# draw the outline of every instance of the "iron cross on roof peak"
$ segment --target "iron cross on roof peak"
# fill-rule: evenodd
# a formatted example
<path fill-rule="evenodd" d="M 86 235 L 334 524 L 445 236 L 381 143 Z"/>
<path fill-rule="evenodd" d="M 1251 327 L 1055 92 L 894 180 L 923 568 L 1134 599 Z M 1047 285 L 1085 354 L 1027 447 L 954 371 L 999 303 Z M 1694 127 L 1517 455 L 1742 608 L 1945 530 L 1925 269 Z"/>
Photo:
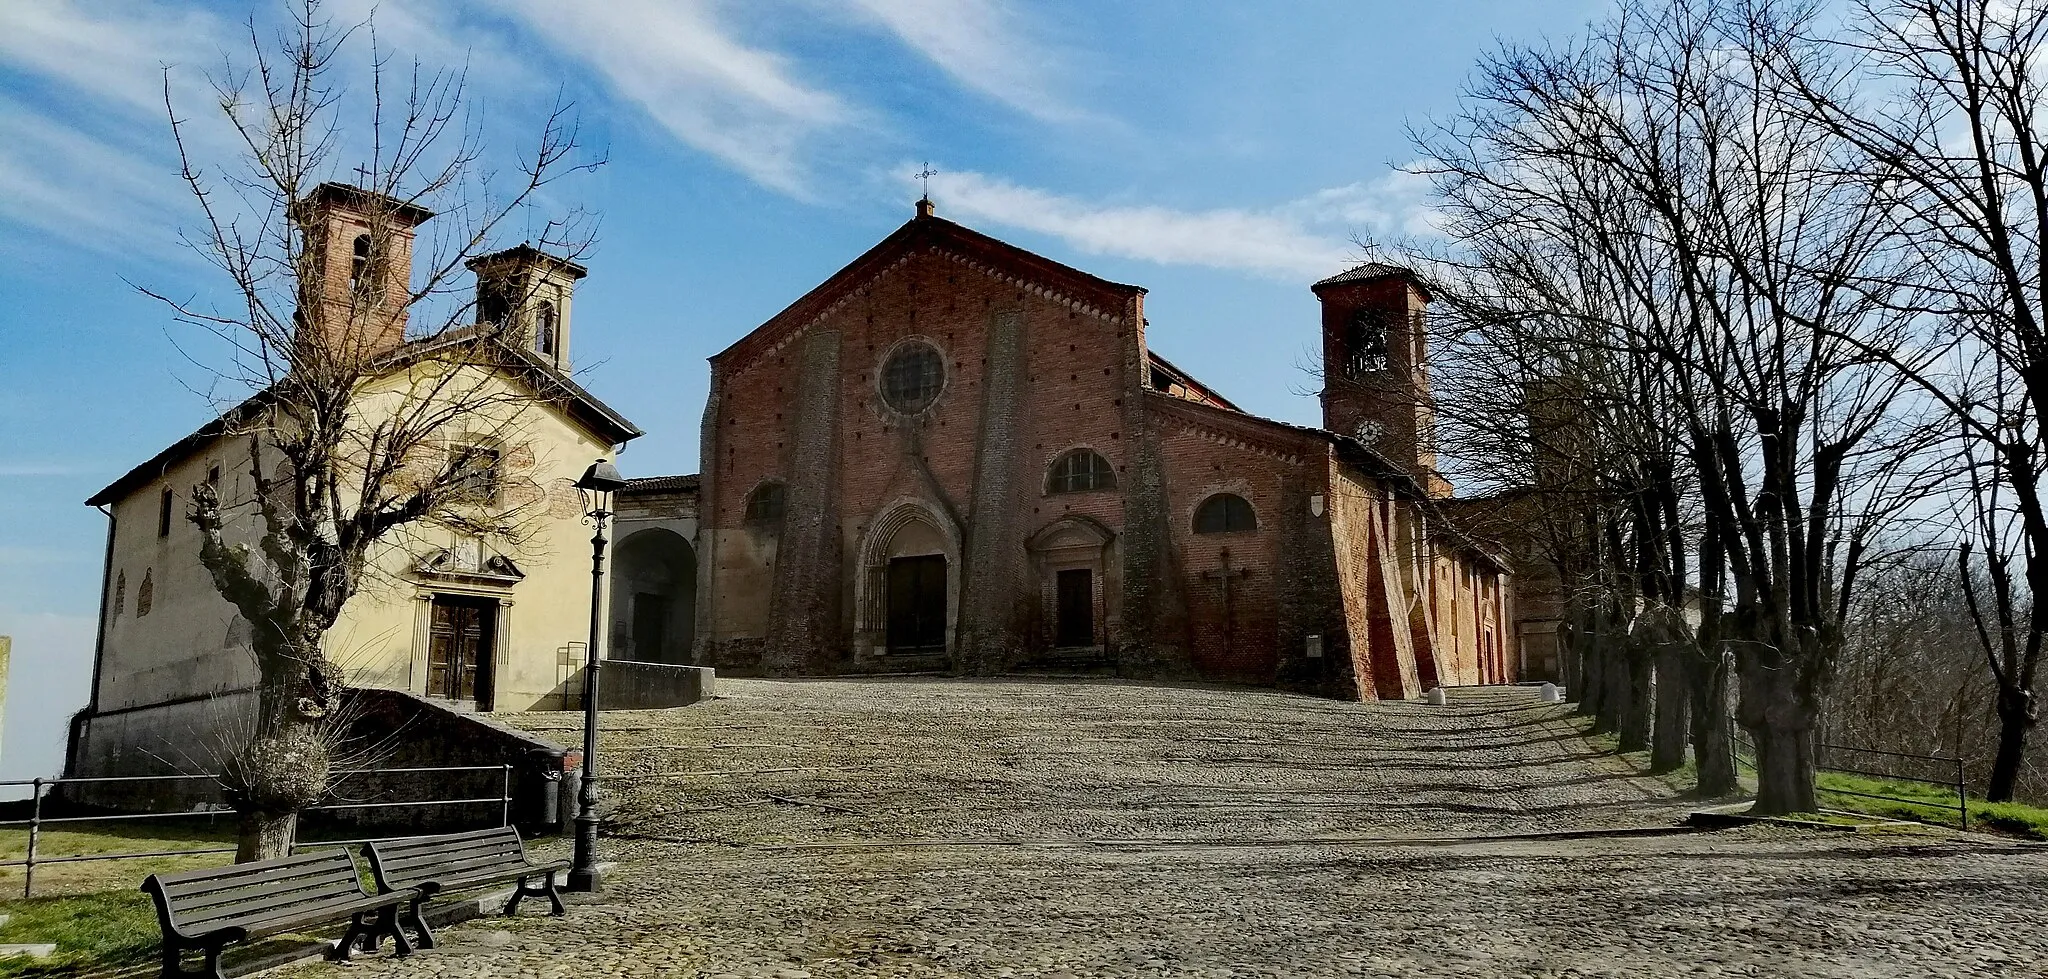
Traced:
<path fill-rule="evenodd" d="M 919 216 L 930 216 L 934 210 L 929 194 L 929 178 L 940 172 L 926 161 L 922 170 L 912 175 L 921 181 L 922 195 L 917 204 L 917 212 Z"/>

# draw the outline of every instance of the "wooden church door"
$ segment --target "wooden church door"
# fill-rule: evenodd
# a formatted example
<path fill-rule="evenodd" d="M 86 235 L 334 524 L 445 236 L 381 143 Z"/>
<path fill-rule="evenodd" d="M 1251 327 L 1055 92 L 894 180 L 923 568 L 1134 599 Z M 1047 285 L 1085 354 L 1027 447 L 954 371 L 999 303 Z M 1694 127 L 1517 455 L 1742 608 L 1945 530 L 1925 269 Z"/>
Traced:
<path fill-rule="evenodd" d="M 888 566 L 888 607 L 887 644 L 890 651 L 943 649 L 946 637 L 947 600 L 946 559 L 942 554 L 891 559 Z"/>

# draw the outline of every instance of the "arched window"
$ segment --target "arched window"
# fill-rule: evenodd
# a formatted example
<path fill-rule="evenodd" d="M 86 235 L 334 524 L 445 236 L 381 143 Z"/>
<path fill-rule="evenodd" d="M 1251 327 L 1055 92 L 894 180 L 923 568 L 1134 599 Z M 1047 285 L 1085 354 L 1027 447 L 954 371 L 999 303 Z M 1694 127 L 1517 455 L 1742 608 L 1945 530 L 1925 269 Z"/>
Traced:
<path fill-rule="evenodd" d="M 1221 493 L 1210 497 L 1202 503 L 1195 513 L 1194 532 L 1198 534 L 1212 534 L 1256 531 L 1256 517 L 1250 505 L 1242 496 L 1230 493 Z"/>
<path fill-rule="evenodd" d="M 554 304 L 548 301 L 542 301 L 536 306 L 535 318 L 534 351 L 544 356 L 553 356 L 555 352 L 557 323 L 557 316 Z"/>
<path fill-rule="evenodd" d="M 1097 491 L 1115 489 L 1116 483 L 1113 467 L 1101 456 L 1093 450 L 1081 448 L 1067 452 L 1054 462 L 1048 478 L 1048 492 L 1053 494 Z"/>
<path fill-rule="evenodd" d="M 1344 370 L 1351 376 L 1358 377 L 1386 370 L 1389 366 L 1389 316 L 1385 310 L 1367 308 L 1354 312 L 1346 329 Z"/>
<path fill-rule="evenodd" d="M 371 237 L 364 233 L 354 238 L 349 287 L 351 291 L 358 289 L 367 274 L 371 252 Z"/>
<path fill-rule="evenodd" d="M 934 402 L 944 387 L 945 371 L 942 357 L 936 348 L 922 341 L 912 341 L 899 346 L 886 362 L 881 373 L 881 395 L 888 406 L 901 413 L 911 415 L 921 412 Z"/>
<path fill-rule="evenodd" d="M 744 519 L 749 523 L 775 523 L 782 519 L 785 507 L 785 486 L 779 482 L 767 482 L 756 488 L 749 496 L 746 503 Z"/>

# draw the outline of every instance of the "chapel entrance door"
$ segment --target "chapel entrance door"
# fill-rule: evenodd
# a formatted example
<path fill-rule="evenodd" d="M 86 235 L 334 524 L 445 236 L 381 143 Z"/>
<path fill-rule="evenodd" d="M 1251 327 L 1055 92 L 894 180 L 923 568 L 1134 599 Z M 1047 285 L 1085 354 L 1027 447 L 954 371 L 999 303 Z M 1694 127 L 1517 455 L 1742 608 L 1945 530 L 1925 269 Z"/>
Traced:
<path fill-rule="evenodd" d="M 904 651 L 926 652 L 943 649 L 945 645 L 947 609 L 947 564 L 943 555 L 891 558 L 888 567 L 888 602 L 887 647 L 891 652 Z"/>
<path fill-rule="evenodd" d="M 1094 622 L 1093 571 L 1087 568 L 1059 570 L 1056 579 L 1057 602 L 1056 612 L 1055 645 L 1061 647 L 1087 647 L 1095 645 Z"/>
<path fill-rule="evenodd" d="M 635 658 L 642 661 L 661 662 L 666 644 L 666 626 L 669 615 L 668 596 L 651 593 L 639 593 L 634 596 L 631 643 Z"/>
<path fill-rule="evenodd" d="M 474 701 L 480 709 L 490 710 L 495 623 L 498 604 L 495 600 L 453 595 L 438 595 L 433 599 L 426 694 L 430 697 Z"/>

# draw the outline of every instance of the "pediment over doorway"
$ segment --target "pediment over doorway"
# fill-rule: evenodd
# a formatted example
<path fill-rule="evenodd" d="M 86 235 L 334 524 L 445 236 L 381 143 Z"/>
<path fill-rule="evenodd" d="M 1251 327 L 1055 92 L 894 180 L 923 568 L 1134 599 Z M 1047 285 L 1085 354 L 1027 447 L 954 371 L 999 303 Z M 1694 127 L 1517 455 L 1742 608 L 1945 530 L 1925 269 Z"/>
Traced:
<path fill-rule="evenodd" d="M 1077 550 L 1100 550 L 1114 540 L 1115 533 L 1099 521 L 1087 516 L 1070 514 L 1054 520 L 1033 534 L 1026 542 L 1027 549 L 1040 553 Z"/>

